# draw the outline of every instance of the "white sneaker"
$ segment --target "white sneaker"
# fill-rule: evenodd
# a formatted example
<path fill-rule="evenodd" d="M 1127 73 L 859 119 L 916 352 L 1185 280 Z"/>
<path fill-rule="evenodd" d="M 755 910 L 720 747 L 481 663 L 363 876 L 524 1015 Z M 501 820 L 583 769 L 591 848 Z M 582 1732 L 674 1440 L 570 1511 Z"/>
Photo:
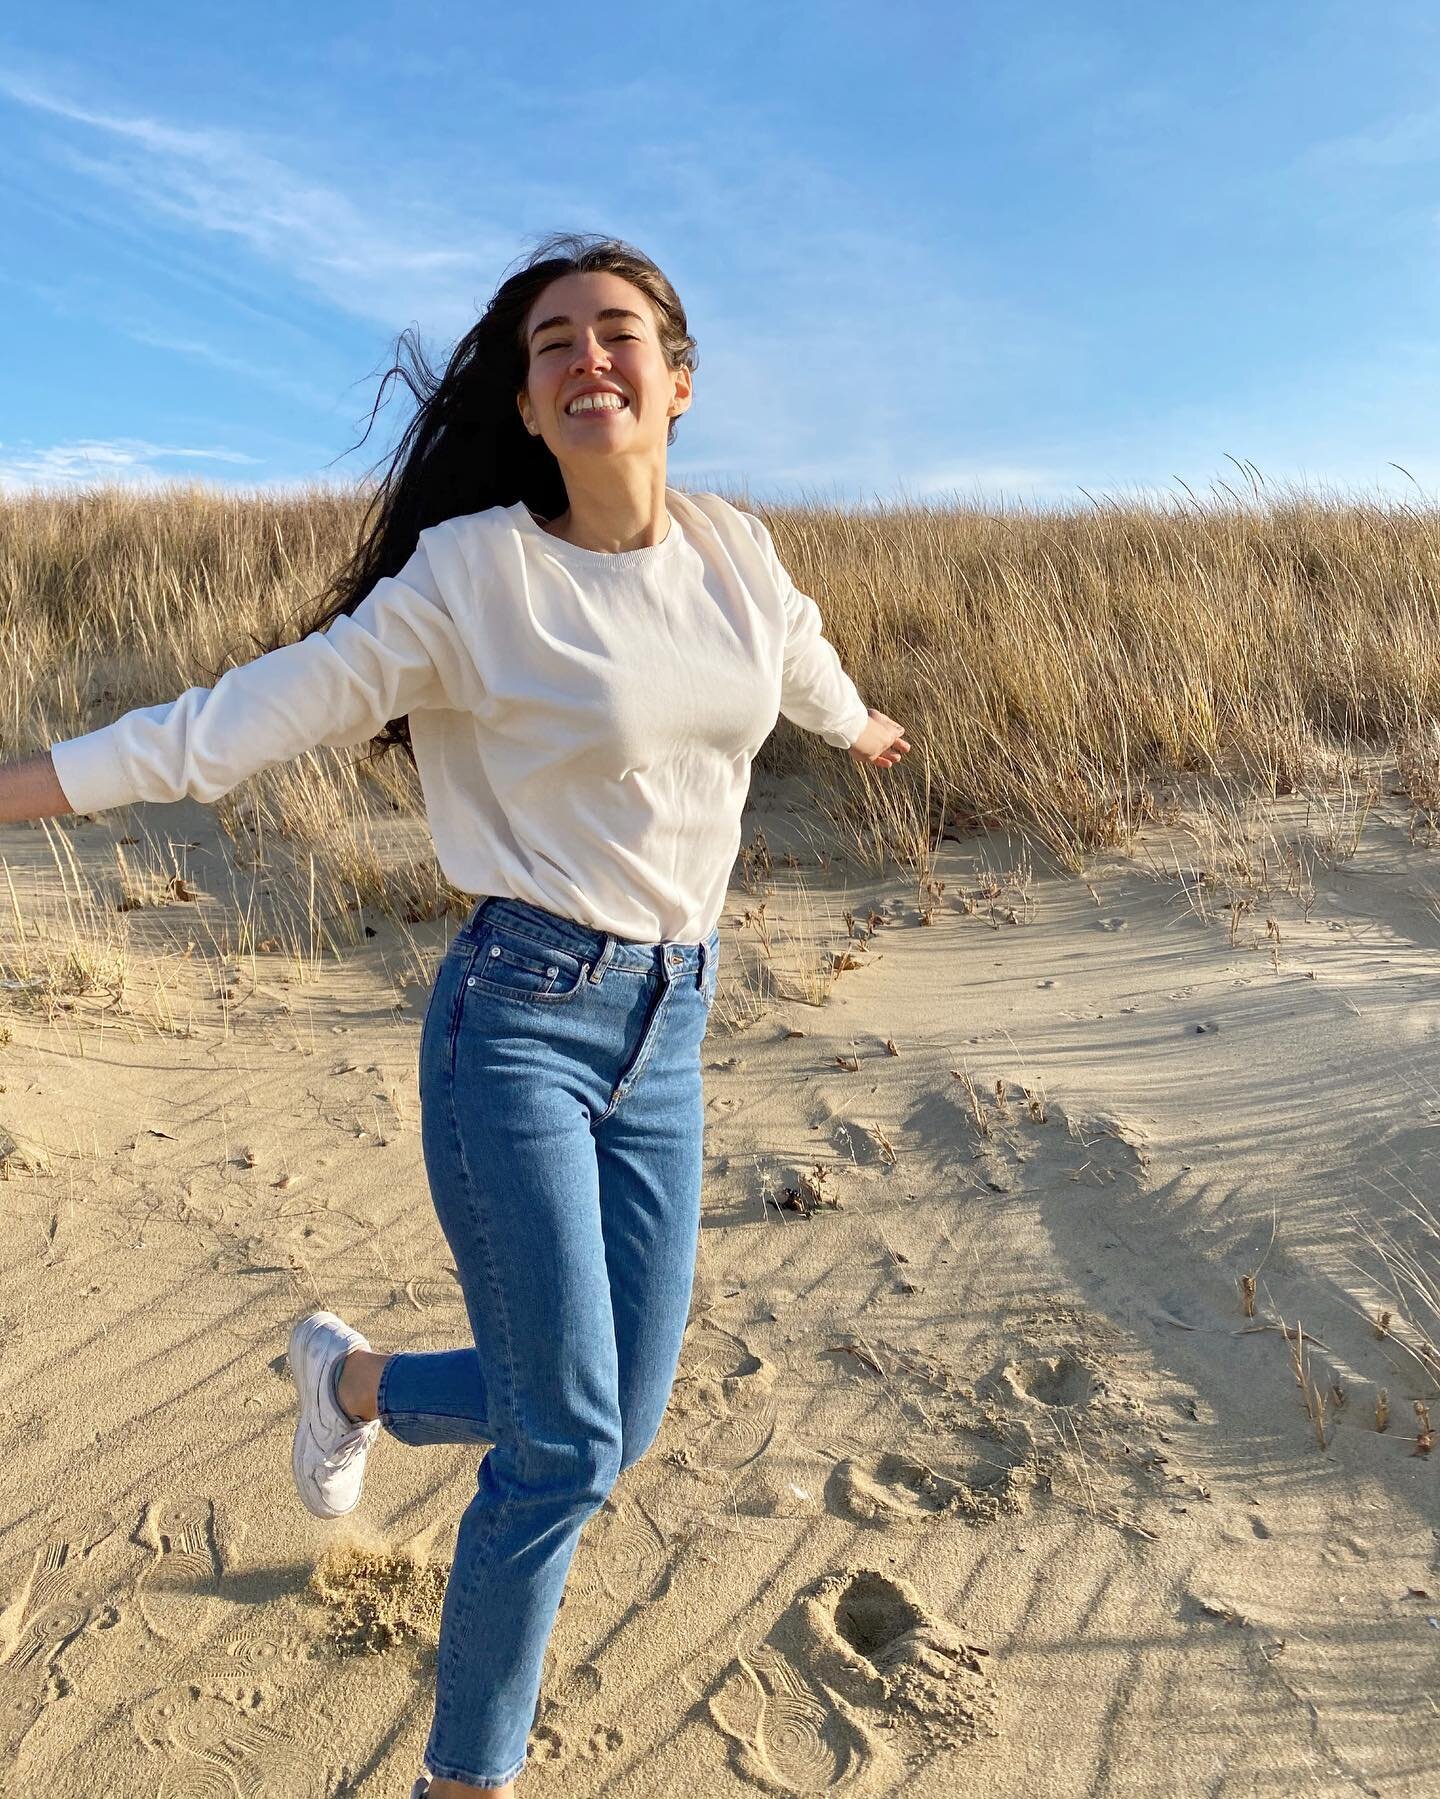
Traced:
<path fill-rule="evenodd" d="M 379 1419 L 358 1425 L 335 1401 L 332 1382 L 339 1361 L 353 1348 L 370 1350 L 367 1339 L 332 1313 L 321 1311 L 298 1322 L 289 1337 L 288 1360 L 299 1398 L 299 1415 L 292 1451 L 292 1470 L 301 1502 L 316 1517 L 333 1519 L 353 1511 L 361 1497 L 366 1456 L 381 1428 Z"/>

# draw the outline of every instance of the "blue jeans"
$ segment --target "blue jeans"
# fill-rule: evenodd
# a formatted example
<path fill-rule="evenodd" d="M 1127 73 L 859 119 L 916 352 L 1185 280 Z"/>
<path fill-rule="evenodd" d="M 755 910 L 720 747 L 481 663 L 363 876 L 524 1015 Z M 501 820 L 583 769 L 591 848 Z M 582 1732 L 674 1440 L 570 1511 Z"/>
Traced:
<path fill-rule="evenodd" d="M 657 1436 L 671 1390 L 690 1303 L 700 1220 L 703 1106 L 700 1052 L 716 990 L 719 940 L 635 944 L 505 896 L 481 900 L 441 961 L 420 1044 L 421 1134 L 432 1197 L 458 1273 L 475 1346 L 437 1353 L 397 1353 L 383 1366 L 377 1408 L 386 1430 L 406 1444 L 492 1444 L 461 1520 L 442 1613 L 434 1717 L 425 1757 L 430 1774 L 482 1787 L 499 1786 L 523 1770 L 545 1652 L 582 1526 Z"/>

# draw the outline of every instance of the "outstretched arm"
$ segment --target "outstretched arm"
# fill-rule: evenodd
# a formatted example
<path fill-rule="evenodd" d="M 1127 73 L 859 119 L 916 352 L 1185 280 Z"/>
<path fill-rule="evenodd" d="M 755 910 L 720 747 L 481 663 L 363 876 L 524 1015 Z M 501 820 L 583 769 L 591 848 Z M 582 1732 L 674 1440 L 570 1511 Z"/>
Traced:
<path fill-rule="evenodd" d="M 338 748 L 373 736 L 386 722 L 424 704 L 472 704 L 473 662 L 467 657 L 430 563 L 425 534 L 398 576 L 381 578 L 351 613 L 339 616 L 326 629 L 225 671 L 213 688 L 193 687 L 170 703 L 134 709 L 107 726 L 51 746 L 48 761 L 64 802 L 59 806 L 43 769 L 22 778 L 19 769 L 1 771 L 0 804 L 11 803 L 13 817 L 36 817 L 55 810 L 92 812 L 136 801 L 215 800 L 260 769 L 285 762 L 320 744 Z M 41 802 L 36 810 L 20 810 L 29 801 Z"/>

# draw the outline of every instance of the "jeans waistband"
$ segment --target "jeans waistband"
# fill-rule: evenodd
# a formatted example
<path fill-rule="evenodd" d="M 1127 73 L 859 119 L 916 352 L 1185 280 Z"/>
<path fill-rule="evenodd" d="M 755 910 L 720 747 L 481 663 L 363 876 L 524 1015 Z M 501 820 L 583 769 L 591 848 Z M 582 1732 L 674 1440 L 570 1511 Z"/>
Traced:
<path fill-rule="evenodd" d="M 706 938 L 696 942 L 669 940 L 643 944 L 607 933 L 527 902 L 508 896 L 489 896 L 480 900 L 456 936 L 474 943 L 487 923 L 521 932 L 533 940 L 576 955 L 591 965 L 590 979 L 598 982 L 607 967 L 618 966 L 645 969 L 668 966 L 672 973 L 694 971 L 703 978 L 718 947 L 718 925 Z"/>

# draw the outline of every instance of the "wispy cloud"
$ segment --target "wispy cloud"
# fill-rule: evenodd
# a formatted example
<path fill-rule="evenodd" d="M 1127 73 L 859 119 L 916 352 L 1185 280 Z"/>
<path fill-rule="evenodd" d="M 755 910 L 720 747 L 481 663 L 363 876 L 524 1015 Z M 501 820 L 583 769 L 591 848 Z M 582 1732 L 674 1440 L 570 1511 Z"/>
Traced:
<path fill-rule="evenodd" d="M 910 229 L 889 195 L 798 149 L 762 108 L 744 116 L 689 92 L 657 96 L 685 107 L 686 143 L 656 141 L 635 125 L 639 102 L 655 108 L 653 84 L 623 85 L 563 110 L 532 93 L 526 129 L 544 135 L 550 158 L 574 144 L 607 142 L 624 154 L 623 205 L 568 170 L 564 183 L 515 174 L 495 188 L 493 223 L 450 208 L 435 194 L 467 191 L 432 167 L 421 189 L 414 170 L 361 167 L 343 187 L 311 178 L 248 132 L 184 126 L 81 97 L 49 80 L 0 73 L 0 94 L 59 126 L 48 155 L 134 216 L 181 227 L 195 243 L 230 241 L 344 311 L 392 330 L 408 319 L 447 339 L 469 328 L 524 234 L 504 224 L 508 215 L 601 218 L 660 258 L 681 288 L 703 348 L 697 405 L 677 440 L 676 469 L 743 465 L 770 487 L 828 482 L 856 492 L 892 484 L 940 447 L 920 440 L 897 398 L 914 381 L 912 295 L 926 295 L 927 386 L 960 398 L 979 380 L 995 382 L 1008 357 L 1033 358 L 1036 341 L 1055 342 L 1023 305 L 979 298 L 953 274 L 929 231 Z M 207 356 L 185 340 L 214 341 L 212 332 L 160 331 L 183 355 Z M 816 272 L 845 276 L 816 306 Z M 864 382 L 836 381 L 859 361 Z M 737 262 L 747 271 L 740 296 L 734 287 Z"/>
<path fill-rule="evenodd" d="M 234 240 L 348 313 L 389 326 L 398 318 L 420 316 L 429 328 L 456 333 L 473 321 L 476 295 L 492 281 L 495 266 L 514 250 L 509 240 L 488 242 L 486 232 L 456 226 L 453 243 L 418 234 L 407 222 L 384 216 L 380 201 L 369 195 L 363 205 L 332 186 L 303 176 L 238 132 L 177 127 L 152 118 L 87 106 L 31 83 L 0 72 L 0 92 L 19 105 L 95 135 L 93 147 L 60 138 L 49 145 L 50 154 L 71 171 L 117 192 L 151 215 Z"/>
<path fill-rule="evenodd" d="M 248 358 L 233 355 L 204 340 L 159 332 L 122 324 L 122 331 L 134 342 L 211 366 L 327 413 L 336 413 L 340 407 L 339 392 L 328 392 L 314 384 Z"/>
<path fill-rule="evenodd" d="M 124 438 L 108 440 L 84 440 L 42 447 L 0 442 L 0 493 L 103 483 L 150 485 L 185 477 L 165 473 L 154 465 L 169 461 L 200 461 L 236 465 L 255 465 L 258 459 L 238 451 L 158 445 L 141 439 Z"/>
<path fill-rule="evenodd" d="M 1440 108 L 1430 108 L 1381 121 L 1367 130 L 1325 140 L 1309 146 L 1301 159 L 1304 164 L 1320 169 L 1398 168 L 1440 159 Z"/>

